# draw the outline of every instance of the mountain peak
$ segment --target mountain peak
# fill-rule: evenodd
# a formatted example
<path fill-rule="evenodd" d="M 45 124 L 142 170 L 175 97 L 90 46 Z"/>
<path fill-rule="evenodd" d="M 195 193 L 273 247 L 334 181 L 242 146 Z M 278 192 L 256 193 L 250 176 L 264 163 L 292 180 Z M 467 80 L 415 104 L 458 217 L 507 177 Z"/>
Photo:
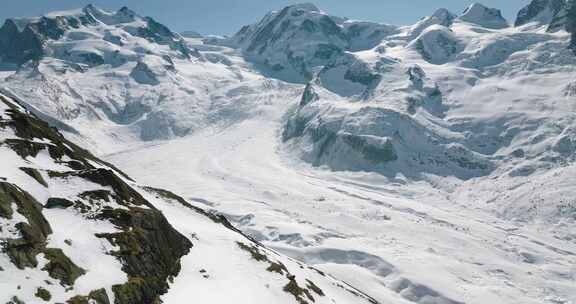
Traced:
<path fill-rule="evenodd" d="M 453 19 L 457 16 L 448 10 L 449 9 L 443 8 L 439 8 L 434 12 L 432 16 L 441 19 Z"/>
<path fill-rule="evenodd" d="M 117 14 L 121 14 L 122 15 L 134 17 L 137 14 L 132 10 L 127 7 L 128 6 L 124 6 L 119 10 L 118 10 Z"/>
<path fill-rule="evenodd" d="M 519 11 L 517 18 L 515 22 L 515 26 L 521 26 L 533 22 L 541 25 L 546 24 L 550 24 L 554 18 L 558 13 L 565 5 L 565 0 L 532 0 L 531 3 Z"/>
<path fill-rule="evenodd" d="M 458 17 L 448 10 L 444 8 L 440 8 L 435 11 L 431 16 L 424 17 L 418 22 L 412 26 L 409 35 L 411 38 L 411 40 L 417 37 L 425 30 L 430 27 L 434 25 L 439 25 L 449 27 L 453 24 L 453 21 Z"/>
<path fill-rule="evenodd" d="M 92 4 L 87 4 L 82 10 L 84 13 L 89 14 L 98 14 L 103 12 L 101 9 Z"/>
<path fill-rule="evenodd" d="M 97 8 L 91 3 L 87 5 L 82 9 L 85 10 L 93 10 Z"/>
<path fill-rule="evenodd" d="M 507 22 L 502 15 L 501 10 L 493 8 L 489 8 L 479 3 L 474 3 L 467 8 L 459 18 L 459 19 L 463 21 L 480 25 L 484 27 L 497 29 L 504 28 L 508 26 Z"/>
<path fill-rule="evenodd" d="M 299 3 L 286 7 L 295 10 L 300 10 L 312 12 L 320 12 L 320 10 L 315 4 L 311 3 Z"/>
<path fill-rule="evenodd" d="M 452 23 L 457 17 L 458 16 L 454 14 L 447 9 L 443 8 L 440 8 L 435 11 L 431 17 L 433 19 L 435 19 L 438 24 L 449 27 Z"/>

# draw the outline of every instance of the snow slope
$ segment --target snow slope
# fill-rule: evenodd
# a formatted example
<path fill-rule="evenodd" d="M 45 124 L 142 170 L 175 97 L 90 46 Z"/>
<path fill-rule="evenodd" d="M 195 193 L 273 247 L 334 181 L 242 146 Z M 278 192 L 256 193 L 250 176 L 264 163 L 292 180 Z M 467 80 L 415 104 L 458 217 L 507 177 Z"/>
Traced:
<path fill-rule="evenodd" d="M 545 303 L 562 300 L 570 301 L 574 298 L 573 279 L 575 246 L 571 241 L 558 239 L 548 229 L 514 224 L 489 213 L 481 206 L 471 207 L 455 200 L 451 201 L 441 189 L 432 189 L 424 183 L 414 183 L 401 176 L 391 180 L 374 173 L 325 171 L 304 165 L 281 152 L 278 130 L 281 126 L 281 116 L 290 105 L 281 102 L 274 107 L 266 106 L 263 115 L 224 129 L 210 129 L 185 138 L 105 156 L 145 182 L 177 191 L 190 200 L 204 204 L 207 208 L 223 213 L 239 228 L 265 244 L 358 286 L 363 286 L 368 293 L 383 303 Z"/>
<path fill-rule="evenodd" d="M 47 40 L 48 49 L 102 49 L 105 54 L 119 53 L 122 61 L 109 60 L 91 65 L 65 52 L 44 53 L 38 63 L 23 63 L 14 74 L 4 73 L 3 92 L 27 102 L 25 106 L 64 131 L 75 141 L 93 149 L 143 183 L 181 193 L 186 200 L 224 215 L 243 232 L 282 253 L 357 286 L 381 303 L 575 303 L 576 251 L 574 188 L 574 105 L 574 3 L 536 0 L 521 12 L 514 28 L 496 10 L 474 3 L 459 16 L 442 9 L 410 26 L 392 26 L 333 17 L 310 4 L 295 5 L 267 14 L 260 22 L 243 28 L 234 37 L 183 38 L 166 30 L 158 31 L 183 48 L 175 48 L 156 36 L 144 37 L 132 28 L 152 28 L 146 19 L 134 13 L 104 12 L 93 15 L 98 23 L 67 28 L 61 37 Z M 246 272 L 216 273 L 223 280 L 207 286 L 193 268 L 184 268 L 165 298 L 168 303 L 178 303 L 187 290 L 187 282 L 197 279 L 207 293 L 239 284 Z M 156 204 L 176 229 L 186 234 L 215 229 L 188 221 L 184 208 L 161 202 Z M 272 301 L 262 289 L 278 276 L 249 273 L 263 280 L 233 294 L 221 293 L 217 302 L 226 302 L 228 296 L 250 301 L 249 288 L 263 292 L 262 300 Z M 235 247 L 233 243 L 205 242 L 199 235 L 199 251 L 182 257 L 183 265 L 216 253 L 212 246 Z M 107 42 L 112 29 L 122 38 L 122 45 Z M 50 14 L 50 16 L 77 16 L 87 10 Z M 140 192 L 153 204 L 156 195 Z M 227 267 L 238 269 L 233 259 Z"/>
<path fill-rule="evenodd" d="M 416 27 L 405 27 L 400 34 L 387 38 L 373 50 L 350 53 L 323 67 L 299 98 L 269 101 L 275 107 L 260 107 L 262 115 L 225 129 L 209 129 L 191 137 L 112 155 L 108 158 L 152 183 L 172 188 L 230 216 L 241 229 L 299 259 L 318 264 L 343 278 L 371 286 L 382 284 L 413 302 L 448 301 L 471 303 L 549 303 L 574 301 L 574 222 L 571 195 L 570 177 L 571 144 L 564 145 L 564 155 L 555 148 L 570 128 L 572 108 L 569 91 L 574 59 L 568 47 L 571 37 L 565 33 L 550 34 L 519 28 L 496 29 L 491 16 L 487 22 L 459 17 L 443 24 L 432 22 L 417 35 L 410 34 Z M 367 81 L 363 84 L 348 80 L 350 74 Z M 424 57 L 418 41 L 435 57 Z M 385 301 L 389 295 L 374 293 L 375 298 Z M 174 173 L 173 167 L 185 168 L 186 174 Z M 299 164 L 298 158 L 320 168 Z M 542 193 L 542 186 L 559 190 Z M 445 40 L 454 42 L 448 53 Z M 171 177 L 158 181 L 157 175 Z M 558 126 L 554 132 L 548 123 Z M 192 193 L 205 193 L 200 198 Z"/>
<path fill-rule="evenodd" d="M 0 301 L 8 303 L 156 303 L 180 303 L 194 299 L 202 302 L 271 303 L 376 303 L 373 299 L 347 284 L 311 267 L 281 255 L 248 238 L 222 217 L 210 214 L 170 192 L 137 184 L 117 169 L 71 143 L 55 130 L 29 113 L 10 97 L 0 94 L 0 151 L 2 159 L 0 175 L 0 246 Z"/>
<path fill-rule="evenodd" d="M 244 76 L 237 66 L 232 66 L 224 56 L 211 54 L 204 57 L 194 49 L 187 46 L 185 40 L 149 17 L 142 17 L 125 8 L 115 12 L 108 12 L 89 6 L 77 12 L 54 13 L 42 20 L 59 20 L 64 17 L 81 19 L 90 18 L 92 22 L 59 28 L 61 35 L 45 41 L 42 54 L 37 61 L 23 64 L 2 83 L 4 87 L 42 113 L 55 120 L 64 121 L 70 126 L 90 139 L 95 149 L 109 141 L 111 147 L 123 142 L 172 138 L 186 135 L 211 123 L 215 114 L 212 108 L 217 101 L 212 101 L 208 93 L 229 82 L 238 82 L 243 79 L 253 77 L 252 73 Z M 222 124 L 227 118 L 233 121 L 236 117 L 223 117 L 217 121 Z M 245 115 L 239 111 L 234 115 L 239 116 Z"/>

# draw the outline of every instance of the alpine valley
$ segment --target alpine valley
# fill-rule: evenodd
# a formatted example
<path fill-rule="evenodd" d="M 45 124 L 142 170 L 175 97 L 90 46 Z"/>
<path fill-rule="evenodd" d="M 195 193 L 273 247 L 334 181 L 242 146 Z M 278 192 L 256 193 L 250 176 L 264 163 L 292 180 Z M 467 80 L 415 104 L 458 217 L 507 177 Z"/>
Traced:
<path fill-rule="evenodd" d="M 0 303 L 135 304 L 233 303 L 244 304 L 363 304 L 575 304 L 576 296 L 576 0 L 534 0 L 509 23 L 498 9 L 472 4 L 459 15 L 441 8 L 410 26 L 398 26 L 336 17 L 307 2 L 273 11 L 229 37 L 202 35 L 192 30 L 178 34 L 151 17 L 144 17 L 126 7 L 113 12 L 90 5 L 77 10 L 54 12 L 41 17 L 7 19 L 0 29 Z"/>

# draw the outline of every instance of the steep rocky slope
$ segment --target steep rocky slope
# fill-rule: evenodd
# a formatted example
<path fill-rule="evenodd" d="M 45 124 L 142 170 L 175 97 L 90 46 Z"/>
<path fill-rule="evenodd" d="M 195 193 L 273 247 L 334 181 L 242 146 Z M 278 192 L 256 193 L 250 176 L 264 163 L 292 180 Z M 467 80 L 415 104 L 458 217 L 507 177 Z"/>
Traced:
<path fill-rule="evenodd" d="M 324 273 L 275 253 L 241 234 L 224 217 L 208 213 L 169 191 L 141 186 L 117 169 L 67 140 L 56 130 L 27 111 L 13 99 L 0 95 L 0 240 L 0 303 L 113 303 L 117 304 L 177 303 L 194 299 L 204 302 L 269 303 L 377 303 L 368 296 L 342 282 L 336 281 Z"/>

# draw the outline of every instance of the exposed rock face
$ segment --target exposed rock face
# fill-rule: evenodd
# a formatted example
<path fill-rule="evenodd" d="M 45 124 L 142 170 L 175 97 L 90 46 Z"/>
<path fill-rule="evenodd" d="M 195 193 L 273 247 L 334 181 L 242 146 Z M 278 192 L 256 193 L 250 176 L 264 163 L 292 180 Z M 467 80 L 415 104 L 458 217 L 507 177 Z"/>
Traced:
<path fill-rule="evenodd" d="M 48 40 L 57 40 L 61 38 L 68 29 L 83 26 L 87 26 L 96 22 L 91 16 L 82 15 L 76 16 L 67 16 L 41 17 L 37 19 L 26 19 L 20 20 L 8 19 L 0 29 L 0 56 L 4 62 L 8 62 L 21 64 L 29 60 L 38 60 L 47 53 L 46 44 Z"/>
<path fill-rule="evenodd" d="M 17 145 L 9 144 L 10 139 L 0 141 L 0 146 L 6 145 L 23 158 L 36 156 L 40 151 L 47 150 L 50 157 L 57 161 L 63 158 L 68 158 L 74 160 L 63 164 L 69 167 L 69 171 L 46 171 L 49 180 L 44 186 L 51 187 L 62 180 L 77 179 L 113 189 L 84 192 L 74 197 L 48 199 L 45 205 L 37 201 L 31 194 L 8 182 L 0 182 L 0 219 L 12 220 L 17 215 L 25 218 L 27 222 L 19 222 L 8 228 L 21 236 L 3 239 L 0 245 L 17 269 L 36 268 L 39 264 L 38 256 L 42 255 L 47 262 L 41 270 L 46 272 L 63 286 L 73 287 L 77 279 L 86 274 L 86 270 L 80 267 L 60 248 L 47 248 L 47 237 L 54 232 L 43 210 L 72 209 L 85 218 L 110 223 L 118 228 L 117 232 L 96 234 L 95 237 L 100 238 L 119 248 L 119 250 L 105 253 L 115 257 L 122 263 L 122 269 L 128 276 L 128 282 L 111 287 L 115 297 L 115 304 L 130 303 L 160 303 L 160 296 L 168 290 L 168 280 L 180 272 L 180 258 L 188 253 L 192 245 L 190 241 L 173 228 L 163 215 L 126 182 L 121 172 L 113 169 L 97 168 L 93 165 L 108 166 L 100 160 L 66 140 L 57 131 L 1 96 L 2 106 L 11 108 L 0 123 L 0 131 L 10 128 L 18 138 Z M 110 303 L 106 290 L 95 290 L 87 296 L 78 296 L 70 298 L 70 303 L 87 303 L 91 300 L 97 303 Z M 37 296 L 48 301 L 49 292 L 43 287 Z M 34 143 L 35 139 L 46 143 Z M 26 174 L 32 172 L 29 168 Z M 35 178 L 40 184 L 40 179 Z"/>
<path fill-rule="evenodd" d="M 507 27 L 508 25 L 507 21 L 504 18 L 500 10 L 492 8 L 488 8 L 480 4 L 476 3 L 468 7 L 460 17 L 459 15 L 459 19 L 463 21 L 472 23 L 488 28 L 498 29 Z"/>
<path fill-rule="evenodd" d="M 20 232 L 21 238 L 6 239 L 2 249 L 6 252 L 14 265 L 21 269 L 28 267 L 36 267 L 38 264 L 37 255 L 45 250 L 47 236 L 52 233 L 51 227 L 41 212 L 42 206 L 37 200 L 28 193 L 23 191 L 16 186 L 5 182 L 0 182 L 0 218 L 12 219 L 15 213 L 19 213 L 27 219 L 27 223 L 21 222 L 15 225 L 16 230 Z M 16 210 L 12 209 L 12 204 L 16 204 Z"/>
<path fill-rule="evenodd" d="M 130 74 L 131 77 L 137 82 L 141 84 L 156 85 L 160 84 L 156 76 L 150 67 L 145 63 L 141 61 L 137 63 L 137 64 L 132 70 Z"/>
<path fill-rule="evenodd" d="M 541 25 L 547 25 L 551 23 L 554 17 L 558 14 L 565 4 L 565 0 L 533 0 L 530 4 L 519 11 L 517 18 L 515 22 L 515 26 L 521 26 L 533 22 L 535 22 Z"/>
<path fill-rule="evenodd" d="M 324 87 L 342 96 L 357 96 L 361 98 L 366 98 L 370 93 L 371 89 L 377 86 L 381 79 L 381 75 L 374 71 L 371 65 L 366 63 L 356 56 L 352 54 L 346 53 L 323 68 L 318 74 L 318 78 Z"/>
<path fill-rule="evenodd" d="M 123 230 L 122 232 L 101 234 L 96 236 L 105 239 L 121 249 L 110 253 L 123 261 L 123 271 L 128 274 L 129 280 L 126 284 L 112 286 L 117 303 L 137 304 L 142 303 L 159 303 L 159 295 L 168 292 L 168 279 L 177 276 L 180 270 L 180 258 L 188 253 L 192 245 L 190 241 L 172 228 L 172 227 L 160 212 L 152 209 L 132 208 L 128 211 L 118 209 L 105 211 L 98 216 L 103 219 L 108 219 Z"/>
<path fill-rule="evenodd" d="M 7 20 L 4 25 L 0 30 L 0 53 L 4 62 L 12 62 L 20 64 L 30 60 L 39 60 L 44 54 L 44 44 L 47 37 L 42 33 L 36 32 L 32 26 L 28 26 L 21 32 L 18 31 L 17 27 L 12 20 Z"/>
<path fill-rule="evenodd" d="M 549 32 L 553 32 L 561 30 L 565 30 L 572 34 L 570 49 L 572 49 L 576 54 L 576 1 L 570 0 L 566 0 L 563 5 L 555 14 L 550 22 L 550 24 L 547 29 Z"/>
<path fill-rule="evenodd" d="M 457 16 L 451 12 L 446 9 L 442 8 L 435 11 L 433 15 L 424 18 L 417 23 L 411 28 L 410 35 L 410 39 L 413 39 L 417 37 L 425 30 L 430 27 L 434 25 L 440 25 L 446 27 L 450 27 L 453 23 Z"/>
<path fill-rule="evenodd" d="M 410 44 L 410 46 L 416 49 L 426 61 L 435 64 L 442 64 L 448 62 L 452 57 L 463 49 L 463 47 L 453 33 L 446 27 L 439 25 L 434 25 L 425 30 L 419 37 Z"/>

